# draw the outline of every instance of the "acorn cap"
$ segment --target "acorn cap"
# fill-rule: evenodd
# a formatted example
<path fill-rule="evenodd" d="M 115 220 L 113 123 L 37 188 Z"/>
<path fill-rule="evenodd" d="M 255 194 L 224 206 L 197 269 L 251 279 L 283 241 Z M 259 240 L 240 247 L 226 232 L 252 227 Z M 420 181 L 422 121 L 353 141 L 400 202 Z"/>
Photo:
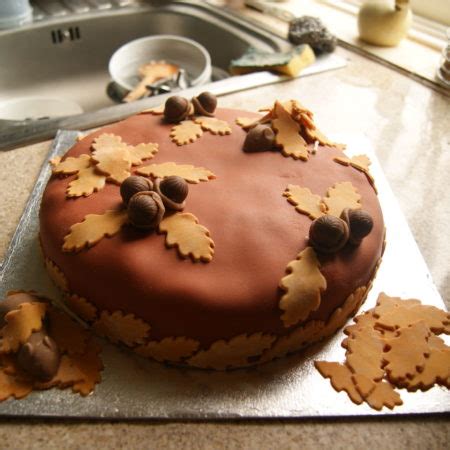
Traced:
<path fill-rule="evenodd" d="M 167 99 L 165 103 L 164 114 L 165 120 L 170 123 L 177 123 L 183 120 L 190 114 L 192 114 L 193 109 L 191 104 L 186 98 L 179 96 L 172 96 Z"/>
<path fill-rule="evenodd" d="M 153 184 L 151 180 L 147 178 L 141 176 L 137 176 L 133 175 L 134 176 L 130 176 L 123 181 L 120 187 L 120 193 L 122 198 L 125 205 L 127 205 L 132 196 L 138 192 L 145 191 L 149 191 L 153 190 Z"/>
<path fill-rule="evenodd" d="M 185 200 L 189 192 L 188 183 L 182 177 L 176 176 L 170 176 L 163 179 L 156 178 L 154 185 L 155 190 L 160 196 L 164 204 L 167 208 L 179 211 L 183 210 L 185 206 Z"/>
<path fill-rule="evenodd" d="M 130 223 L 137 228 L 147 230 L 153 229 L 157 227 L 163 218 L 165 212 L 165 208 L 160 196 L 156 192 L 150 191 L 141 191 L 132 196 L 128 204 L 128 218 Z"/>
<path fill-rule="evenodd" d="M 349 228 L 349 242 L 353 245 L 360 245 L 361 241 L 370 233 L 373 228 L 373 219 L 369 213 L 361 209 L 354 209 L 346 208 L 341 212 L 341 217 L 347 224 Z"/>
<path fill-rule="evenodd" d="M 347 242 L 349 235 L 349 229 L 345 221 L 335 216 L 326 214 L 314 220 L 310 226 L 309 239 L 310 244 L 318 251 L 324 253 L 334 253 L 344 247 Z"/>
<path fill-rule="evenodd" d="M 203 92 L 198 96 L 192 98 L 192 103 L 194 107 L 194 110 L 197 115 L 209 116 L 210 117 L 214 116 L 214 112 L 217 106 L 217 97 L 213 94 L 209 92 Z"/>

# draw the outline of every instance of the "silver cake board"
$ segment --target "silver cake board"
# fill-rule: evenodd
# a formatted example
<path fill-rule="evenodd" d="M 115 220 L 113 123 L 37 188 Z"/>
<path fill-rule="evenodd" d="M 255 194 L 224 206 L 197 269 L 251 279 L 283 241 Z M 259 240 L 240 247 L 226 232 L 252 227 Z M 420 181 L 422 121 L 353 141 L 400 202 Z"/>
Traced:
<path fill-rule="evenodd" d="M 125 350 L 105 343 L 102 355 L 105 366 L 101 382 L 90 396 L 84 398 L 67 390 L 36 391 L 23 400 L 8 400 L 0 404 L 0 416 L 95 419 L 214 419 L 340 417 L 433 413 L 450 412 L 450 391 L 437 386 L 426 392 L 409 393 L 404 390 L 399 391 L 404 404 L 392 410 L 375 411 L 365 404 L 358 406 L 352 403 L 344 392 L 337 393 L 314 367 L 313 360 L 343 361 L 345 351 L 340 345 L 344 336 L 341 330 L 332 338 L 311 347 L 301 354 L 296 354 L 255 368 L 221 372 L 171 367 L 145 360 Z M 445 309 L 444 303 L 436 289 L 418 248 L 368 141 L 361 135 L 341 136 L 341 141 L 348 144 L 347 154 L 368 154 L 372 161 L 371 171 L 375 178 L 387 228 L 387 244 L 385 254 L 374 285 L 362 310 L 373 307 L 380 291 L 395 296 L 420 299 L 425 303 Z M 38 214 L 41 196 L 51 171 L 47 160 L 63 153 L 75 143 L 77 132 L 60 131 L 45 162 L 12 241 L 0 272 L 0 299 L 9 290 L 18 289 L 34 290 L 51 298 L 59 298 L 59 294 L 46 273 L 38 246 Z"/>

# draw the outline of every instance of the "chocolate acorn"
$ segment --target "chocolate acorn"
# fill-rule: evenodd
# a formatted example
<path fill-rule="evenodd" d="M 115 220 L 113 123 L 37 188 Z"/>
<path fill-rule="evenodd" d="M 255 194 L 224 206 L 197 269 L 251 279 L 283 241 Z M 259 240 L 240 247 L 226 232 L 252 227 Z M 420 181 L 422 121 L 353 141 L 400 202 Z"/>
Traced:
<path fill-rule="evenodd" d="M 133 175 L 134 176 L 130 176 L 123 181 L 120 187 L 120 193 L 124 203 L 127 205 L 132 196 L 138 192 L 145 191 L 149 191 L 153 190 L 153 184 L 151 180 L 147 178 L 141 176 L 137 176 Z"/>
<path fill-rule="evenodd" d="M 349 230 L 349 242 L 353 245 L 360 245 L 361 241 L 370 233 L 373 227 L 373 219 L 369 213 L 361 209 L 353 209 L 345 208 L 341 214 L 341 218 L 347 223 Z"/>
<path fill-rule="evenodd" d="M 169 176 L 163 179 L 156 179 L 154 184 L 155 186 L 155 190 L 160 196 L 164 204 L 167 208 L 179 211 L 184 209 L 185 205 L 185 200 L 189 192 L 188 184 L 183 177 L 176 176 Z"/>
<path fill-rule="evenodd" d="M 203 92 L 198 96 L 192 98 L 192 103 L 194 108 L 195 114 L 200 115 L 212 117 L 217 106 L 217 99 L 215 95 L 209 92 Z"/>
<path fill-rule="evenodd" d="M 165 211 L 164 205 L 158 193 L 151 191 L 142 191 L 133 195 L 129 201 L 128 206 L 128 218 L 130 223 L 137 228 L 145 230 L 149 230 L 157 227 L 163 218 Z"/>
<path fill-rule="evenodd" d="M 271 127 L 266 125 L 259 124 L 249 130 L 245 139 L 243 148 L 244 152 L 257 152 L 271 150 L 275 139 L 275 135 Z"/>
<path fill-rule="evenodd" d="M 309 234 L 309 243 L 318 251 L 324 253 L 334 253 L 344 247 L 348 240 L 349 234 L 349 229 L 345 221 L 337 217 L 327 214 L 316 219 L 311 223 Z"/>
<path fill-rule="evenodd" d="M 48 381 L 55 375 L 59 367 L 60 361 L 60 353 L 54 340 L 42 330 L 32 333 L 26 343 L 22 345 L 17 355 L 17 363 L 24 371 L 40 381 Z"/>
<path fill-rule="evenodd" d="M 172 96 L 167 99 L 165 103 L 164 114 L 165 120 L 170 123 L 177 123 L 185 119 L 189 115 L 193 114 L 193 107 L 191 103 L 185 98 L 180 96 Z"/>

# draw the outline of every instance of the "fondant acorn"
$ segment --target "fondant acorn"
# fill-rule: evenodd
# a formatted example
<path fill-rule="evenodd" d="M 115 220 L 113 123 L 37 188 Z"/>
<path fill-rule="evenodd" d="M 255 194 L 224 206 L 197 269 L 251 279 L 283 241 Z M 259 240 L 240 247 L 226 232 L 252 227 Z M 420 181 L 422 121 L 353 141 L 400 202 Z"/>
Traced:
<path fill-rule="evenodd" d="M 180 96 L 172 96 L 167 99 L 165 103 L 164 114 L 165 120 L 170 123 L 177 123 L 185 119 L 190 115 L 192 115 L 194 111 L 193 105 L 185 98 Z"/>
<path fill-rule="evenodd" d="M 147 178 L 141 176 L 137 176 L 133 175 L 134 176 L 130 176 L 123 181 L 120 187 L 120 193 L 124 203 L 127 205 L 132 196 L 138 192 L 145 191 L 149 191 L 153 190 L 153 184 L 151 180 Z"/>
<path fill-rule="evenodd" d="M 309 235 L 309 243 L 318 251 L 324 253 L 334 253 L 344 247 L 348 240 L 349 236 L 349 229 L 345 221 L 335 216 L 326 214 L 314 220 L 310 226 Z"/>
<path fill-rule="evenodd" d="M 275 139 L 275 135 L 271 127 L 263 124 L 259 124 L 249 130 L 247 134 L 245 139 L 243 148 L 244 152 L 257 152 L 271 150 Z"/>
<path fill-rule="evenodd" d="M 359 245 L 364 238 L 370 233 L 373 227 L 373 219 L 369 213 L 361 209 L 353 209 L 345 208 L 341 214 L 341 218 L 347 223 L 349 230 L 349 242 L 353 245 Z"/>
<path fill-rule="evenodd" d="M 198 96 L 192 98 L 192 103 L 194 108 L 195 114 L 200 115 L 212 117 L 217 106 L 217 99 L 215 95 L 209 92 L 203 92 Z"/>
<path fill-rule="evenodd" d="M 176 176 L 169 176 L 163 179 L 156 178 L 154 185 L 155 191 L 159 194 L 164 204 L 167 208 L 179 211 L 184 209 L 185 205 L 185 200 L 189 192 L 188 184 L 183 177 Z"/>
<path fill-rule="evenodd" d="M 142 191 L 133 195 L 129 201 L 128 206 L 128 218 L 130 223 L 137 228 L 145 230 L 153 229 L 157 227 L 163 218 L 165 212 L 165 208 L 161 198 L 158 193 L 151 191 Z"/>

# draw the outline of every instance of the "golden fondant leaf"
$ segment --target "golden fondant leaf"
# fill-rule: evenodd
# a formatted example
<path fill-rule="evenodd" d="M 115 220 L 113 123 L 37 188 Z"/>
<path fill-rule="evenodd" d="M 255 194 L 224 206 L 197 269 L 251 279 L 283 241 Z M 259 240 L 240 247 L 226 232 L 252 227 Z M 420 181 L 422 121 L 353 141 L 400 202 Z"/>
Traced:
<path fill-rule="evenodd" d="M 368 156 L 363 154 L 359 155 L 357 155 L 350 158 L 343 156 L 345 157 L 338 157 L 334 158 L 334 161 L 347 166 L 349 165 L 361 171 L 365 172 L 369 170 L 369 165 L 370 167 L 371 162 Z"/>
<path fill-rule="evenodd" d="M 92 392 L 97 384 L 101 381 L 101 373 L 104 367 L 100 354 L 102 349 L 98 342 L 92 338 L 91 338 L 87 345 L 87 349 L 85 353 L 71 356 L 71 361 L 83 375 L 83 379 L 77 382 L 72 386 L 72 390 L 84 396 L 86 396 Z"/>
<path fill-rule="evenodd" d="M 335 184 L 332 188 L 328 189 L 327 196 L 322 199 L 326 207 L 326 213 L 332 215 L 339 217 L 345 208 L 357 209 L 361 208 L 361 196 L 351 182 L 341 182 Z"/>
<path fill-rule="evenodd" d="M 54 377 L 50 380 L 46 382 L 34 382 L 33 388 L 38 389 L 48 389 L 54 387 L 65 388 L 83 380 L 83 374 L 78 368 L 71 360 L 70 356 L 66 355 L 62 355 L 59 366 L 57 372 Z"/>
<path fill-rule="evenodd" d="M 106 180 L 106 176 L 100 173 L 96 170 L 95 166 L 91 166 L 83 169 L 80 169 L 75 180 L 71 181 L 68 186 L 67 191 L 67 197 L 71 198 L 72 197 L 88 196 L 104 188 Z"/>
<path fill-rule="evenodd" d="M 257 125 L 258 124 L 260 119 L 258 118 L 238 117 L 235 120 L 236 124 L 238 125 L 245 130 L 247 130 Z"/>
<path fill-rule="evenodd" d="M 121 184 L 126 178 L 130 176 L 131 162 L 132 158 L 128 149 L 124 147 L 119 147 L 110 151 L 94 151 L 92 158 L 97 164 L 96 169 L 103 174 L 107 176 L 109 180 L 117 184 Z"/>
<path fill-rule="evenodd" d="M 323 215 L 325 213 L 322 210 L 322 200 L 321 196 L 313 194 L 308 188 L 303 188 L 299 186 L 295 185 L 288 185 L 287 189 L 283 194 L 291 204 L 293 204 L 298 212 L 308 215 L 311 219 L 315 219 Z"/>
<path fill-rule="evenodd" d="M 6 400 L 11 397 L 13 397 L 16 399 L 20 399 L 25 397 L 31 392 L 33 387 L 31 381 L 27 380 L 23 380 L 7 374 L 2 370 L 0 370 L 0 402 Z"/>
<path fill-rule="evenodd" d="M 84 298 L 76 295 L 72 295 L 67 298 L 67 302 L 68 306 L 73 312 L 84 320 L 88 322 L 92 321 L 96 318 L 97 314 L 97 308 L 90 302 Z"/>
<path fill-rule="evenodd" d="M 272 120 L 272 127 L 276 133 L 275 144 L 281 148 L 282 154 L 285 156 L 290 156 L 295 159 L 301 159 L 306 161 L 308 158 L 308 154 L 307 143 L 300 134 L 300 126 L 290 115 L 279 102 L 276 102 L 275 107 L 275 112 L 276 118 Z"/>
<path fill-rule="evenodd" d="M 64 292 L 68 291 L 68 282 L 66 277 L 56 264 L 48 258 L 45 258 L 44 260 L 47 272 L 54 283 L 60 290 Z"/>
<path fill-rule="evenodd" d="M 139 165 L 145 160 L 153 158 L 158 151 L 158 144 L 154 143 L 141 143 L 136 146 L 129 149 L 130 156 L 132 165 Z"/>
<path fill-rule="evenodd" d="M 42 327 L 42 322 L 45 315 L 47 306 L 45 303 L 37 302 L 31 303 L 24 303 L 19 306 L 19 308 L 11 311 L 6 314 L 5 319 L 6 323 L 0 331 L 0 352 L 4 353 L 17 352 L 21 344 L 25 343 L 34 331 L 39 331 Z"/>
<path fill-rule="evenodd" d="M 140 168 L 135 172 L 141 175 L 162 178 L 175 175 L 179 176 L 190 183 L 198 183 L 201 181 L 207 181 L 215 178 L 215 175 L 207 169 L 202 167 L 195 167 L 191 165 L 181 165 L 170 162 L 159 164 L 151 164 Z"/>
<path fill-rule="evenodd" d="M 327 283 L 320 271 L 320 264 L 312 247 L 308 247 L 298 255 L 296 260 L 291 261 L 287 266 L 286 271 L 288 274 L 281 279 L 280 284 L 280 288 L 286 293 L 280 298 L 279 306 L 284 312 L 281 317 L 285 327 L 291 326 L 306 319 L 311 312 L 317 310 L 320 305 L 321 297 L 321 292 L 326 289 Z"/>
<path fill-rule="evenodd" d="M 171 130 L 170 136 L 175 143 L 180 146 L 188 144 L 194 142 L 197 138 L 201 137 L 203 133 L 202 129 L 200 125 L 190 120 L 184 120 L 179 125 L 175 125 Z"/>
<path fill-rule="evenodd" d="M 201 116 L 194 119 L 195 123 L 199 124 L 203 130 L 212 132 L 212 134 L 225 135 L 231 134 L 231 129 L 228 122 L 212 117 L 207 117 Z"/>
<path fill-rule="evenodd" d="M 208 350 L 199 351 L 193 356 L 187 360 L 188 364 L 195 367 L 222 370 L 229 368 L 245 367 L 251 365 L 249 358 L 261 355 L 263 351 L 270 347 L 275 340 L 275 336 L 266 334 L 260 332 L 249 335 L 244 334 L 236 336 L 229 341 L 221 340 L 214 342 Z"/>
<path fill-rule="evenodd" d="M 146 109 L 140 112 L 140 114 L 145 114 L 147 113 L 155 115 L 161 115 L 164 113 L 165 105 L 166 104 L 162 104 L 156 107 Z"/>
<path fill-rule="evenodd" d="M 52 170 L 54 174 L 62 174 L 69 175 L 77 173 L 80 170 L 88 168 L 91 164 L 91 159 L 89 154 L 83 154 L 78 157 L 67 157 L 65 160 L 54 165 L 53 170 Z"/>
<path fill-rule="evenodd" d="M 195 340 L 184 337 L 169 337 L 163 339 L 160 341 L 151 341 L 142 346 L 136 347 L 134 351 L 141 356 L 148 358 L 152 358 L 158 361 L 178 362 L 187 357 L 191 356 L 199 347 L 199 342 Z"/>
<path fill-rule="evenodd" d="M 313 128 L 315 129 L 305 127 L 304 132 L 308 142 L 313 143 L 317 141 L 322 145 L 324 146 L 341 147 L 339 148 L 346 147 L 341 144 L 338 144 L 333 142 L 326 137 L 318 128 Z"/>
<path fill-rule="evenodd" d="M 159 231 L 166 234 L 166 245 L 170 248 L 176 246 L 179 254 L 184 258 L 191 257 L 194 262 L 200 261 L 209 262 L 212 260 L 214 253 L 214 243 L 210 237 L 209 231 L 203 226 L 199 224 L 198 219 L 193 215 L 189 213 L 176 213 L 164 218 L 159 225 Z"/>
<path fill-rule="evenodd" d="M 150 331 L 150 327 L 147 323 L 131 314 L 124 315 L 121 311 L 114 311 L 112 314 L 107 311 L 102 311 L 99 319 L 93 325 L 94 331 L 100 335 L 108 338 L 114 343 L 120 342 L 131 347 L 137 344 L 143 344 L 145 339 Z"/>
<path fill-rule="evenodd" d="M 99 242 L 105 236 L 110 237 L 114 236 L 126 222 L 128 217 L 126 210 L 109 210 L 102 214 L 90 214 L 86 215 L 83 221 L 71 226 L 70 231 L 64 238 L 64 243 L 62 248 L 64 252 L 78 251 L 86 247 L 92 246 Z"/>

